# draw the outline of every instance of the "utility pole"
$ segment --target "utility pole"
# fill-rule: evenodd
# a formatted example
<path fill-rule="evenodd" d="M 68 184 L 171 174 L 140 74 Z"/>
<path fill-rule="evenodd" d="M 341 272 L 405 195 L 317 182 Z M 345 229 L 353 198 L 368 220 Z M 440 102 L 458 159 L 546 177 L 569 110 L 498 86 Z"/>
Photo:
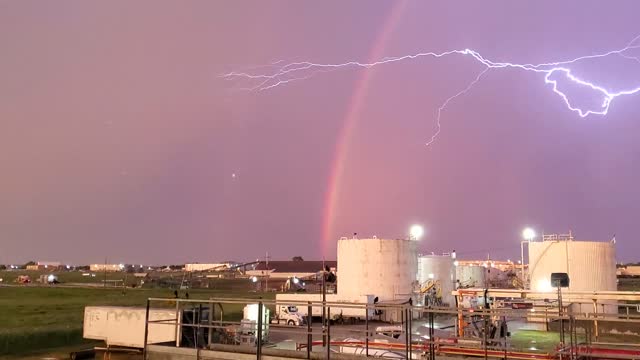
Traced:
<path fill-rule="evenodd" d="M 526 289 L 526 284 L 525 286 L 526 280 L 525 281 L 524 262 L 524 241 L 521 241 L 521 276 L 523 287 L 524 288 Z"/>
<path fill-rule="evenodd" d="M 265 291 L 269 292 L 268 291 L 268 280 L 270 275 L 269 262 L 269 257 L 268 252 L 266 252 L 265 259 L 266 267 L 265 265 L 266 270 L 265 283 Z"/>
<path fill-rule="evenodd" d="M 322 305 L 323 303 L 322 310 L 322 322 L 323 344 L 324 346 L 328 346 L 327 342 L 326 331 L 326 320 L 325 322 L 326 314 L 326 272 L 325 261 L 323 257 L 322 274 Z"/>
<path fill-rule="evenodd" d="M 107 259 L 105 256 L 104 267 L 104 283 L 103 285 L 106 289 L 107 283 Z"/>

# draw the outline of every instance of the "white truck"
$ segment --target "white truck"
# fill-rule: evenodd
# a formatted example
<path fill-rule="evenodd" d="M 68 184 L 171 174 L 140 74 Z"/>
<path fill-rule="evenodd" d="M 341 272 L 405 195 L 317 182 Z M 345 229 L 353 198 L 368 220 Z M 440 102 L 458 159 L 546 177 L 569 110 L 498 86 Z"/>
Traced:
<path fill-rule="evenodd" d="M 301 326 L 305 324 L 305 320 L 303 315 L 299 312 L 297 307 L 292 305 L 277 305 L 274 315 L 271 320 L 271 323 L 275 323 L 280 324 L 282 323 L 293 326 Z"/>

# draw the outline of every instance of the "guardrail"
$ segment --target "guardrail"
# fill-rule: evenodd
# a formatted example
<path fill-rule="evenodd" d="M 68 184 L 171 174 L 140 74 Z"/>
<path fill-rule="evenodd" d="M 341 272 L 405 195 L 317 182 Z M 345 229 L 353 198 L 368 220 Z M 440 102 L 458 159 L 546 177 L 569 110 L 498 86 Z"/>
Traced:
<path fill-rule="evenodd" d="M 338 352 L 377 357 L 435 360 L 436 355 L 467 356 L 513 359 L 571 359 L 586 358 L 603 359 L 640 358 L 640 346 L 621 349 L 622 343 L 606 344 L 594 342 L 593 329 L 599 323 L 625 323 L 640 330 L 640 314 L 554 314 L 534 312 L 526 309 L 473 309 L 414 306 L 410 302 L 399 304 L 359 304 L 311 301 L 285 301 L 228 298 L 194 299 L 149 298 L 147 302 L 144 339 L 144 360 L 148 359 L 148 346 L 149 324 L 158 324 L 175 327 L 177 341 L 171 346 L 210 349 L 217 343 L 243 344 L 254 346 L 256 359 L 262 358 L 262 349 L 272 345 L 264 336 L 268 332 L 270 338 L 285 337 L 295 340 L 295 346 L 289 350 L 296 352 L 296 357 L 303 353 L 308 360 L 315 356 L 320 350 L 328 360 Z M 510 321 L 557 323 L 558 332 L 563 340 L 547 351 L 520 349 L 510 346 L 507 333 L 499 334 L 501 330 L 495 326 Z M 282 305 L 293 305 L 306 308 L 307 314 L 313 314 L 313 308 L 322 308 L 324 316 L 320 320 L 319 327 L 313 327 L 313 317 L 307 317 L 304 326 L 297 326 L 266 323 L 263 308 L 272 309 Z M 362 309 L 366 315 L 357 325 L 340 325 L 333 319 L 334 309 Z M 177 318 L 168 320 L 149 320 L 149 308 L 175 306 Z M 258 304 L 258 315 L 254 325 L 243 322 L 235 316 L 241 307 L 248 304 Z M 400 320 L 391 328 L 387 326 L 376 332 L 376 325 L 380 325 L 379 318 L 386 312 L 394 312 Z M 439 324 L 444 321 L 453 324 L 446 327 L 454 329 L 449 336 L 444 336 Z M 424 332 L 417 333 L 418 324 Z M 191 314 L 188 320 L 182 314 Z M 190 337 L 187 345 L 185 336 Z M 370 316 L 370 310 L 377 315 Z"/>

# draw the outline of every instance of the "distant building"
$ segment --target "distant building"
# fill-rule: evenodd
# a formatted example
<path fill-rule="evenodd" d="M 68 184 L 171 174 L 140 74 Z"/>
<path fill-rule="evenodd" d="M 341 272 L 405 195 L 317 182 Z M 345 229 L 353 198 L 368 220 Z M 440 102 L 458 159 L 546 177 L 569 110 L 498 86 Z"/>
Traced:
<path fill-rule="evenodd" d="M 224 262 L 222 263 L 189 263 L 184 265 L 184 270 L 188 272 L 201 271 L 223 271 L 228 269 L 234 266 L 235 264 L 231 262 Z"/>
<path fill-rule="evenodd" d="M 264 261 L 260 261 L 253 267 L 247 268 L 246 274 L 251 277 L 254 276 L 262 277 L 267 276 L 274 279 L 286 279 L 294 277 L 302 279 L 314 279 L 318 278 L 318 274 L 322 272 L 323 268 L 323 264 L 329 267 L 331 271 L 336 271 L 337 261 L 269 261 L 268 264 Z"/>
<path fill-rule="evenodd" d="M 626 265 L 628 266 L 624 266 L 617 269 L 617 274 L 618 276 L 629 277 L 640 277 L 640 265 Z"/>
<path fill-rule="evenodd" d="M 55 270 L 61 268 L 63 265 L 59 262 L 40 261 L 36 263 L 38 264 L 31 265 L 27 265 L 26 268 L 28 270 Z"/>
<path fill-rule="evenodd" d="M 123 264 L 91 264 L 90 267 L 90 271 L 99 272 L 109 272 L 124 271 L 124 270 L 126 266 Z"/>

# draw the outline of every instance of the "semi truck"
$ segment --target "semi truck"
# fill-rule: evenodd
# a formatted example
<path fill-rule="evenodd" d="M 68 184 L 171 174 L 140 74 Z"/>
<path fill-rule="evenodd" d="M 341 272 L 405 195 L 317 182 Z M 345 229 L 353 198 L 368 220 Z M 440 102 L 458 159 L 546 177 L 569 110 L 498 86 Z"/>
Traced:
<path fill-rule="evenodd" d="M 271 323 L 275 323 L 280 324 L 282 323 L 293 326 L 301 326 L 305 324 L 304 316 L 298 310 L 297 306 L 291 305 L 277 305 L 274 315 L 271 319 Z"/>

